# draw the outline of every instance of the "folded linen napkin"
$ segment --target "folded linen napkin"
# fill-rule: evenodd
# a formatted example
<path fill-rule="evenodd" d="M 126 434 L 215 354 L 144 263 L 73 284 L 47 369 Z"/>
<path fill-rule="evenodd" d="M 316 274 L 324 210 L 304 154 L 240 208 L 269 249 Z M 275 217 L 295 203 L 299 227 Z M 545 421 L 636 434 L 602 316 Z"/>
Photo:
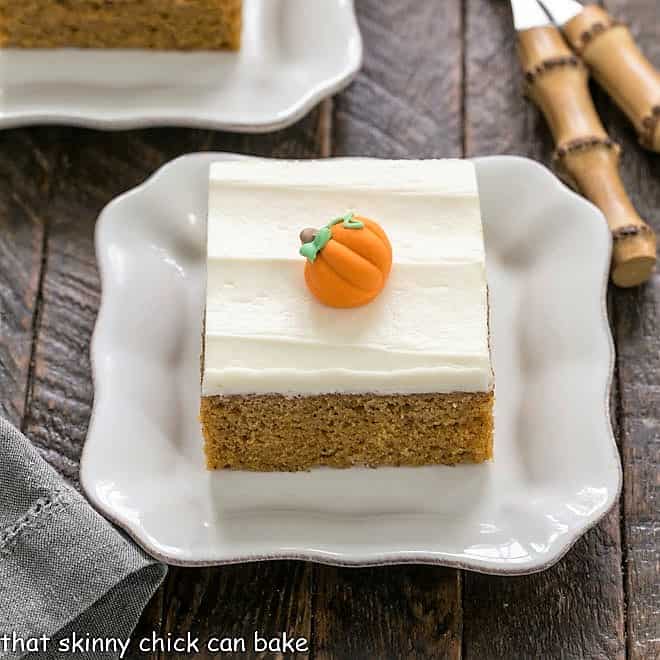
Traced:
<path fill-rule="evenodd" d="M 76 490 L 67 485 L 41 457 L 25 437 L 6 421 L 0 419 L 0 658 L 19 658 L 25 656 L 47 660 L 58 658 L 97 659 L 122 657 L 122 645 L 126 643 L 146 605 L 166 574 L 166 567 L 148 556 L 94 510 Z"/>

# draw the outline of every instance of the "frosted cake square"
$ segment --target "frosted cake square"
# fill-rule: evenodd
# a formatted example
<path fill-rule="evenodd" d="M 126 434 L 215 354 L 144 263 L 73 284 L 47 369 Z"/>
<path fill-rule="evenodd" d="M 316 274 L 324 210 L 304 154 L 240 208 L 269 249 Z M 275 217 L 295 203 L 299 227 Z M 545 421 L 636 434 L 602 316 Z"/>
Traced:
<path fill-rule="evenodd" d="M 242 16 L 242 0 L 104 0 L 0 0 L 0 47 L 41 48 L 77 47 L 82 48 L 134 48 L 167 50 L 234 49 L 240 48 Z"/>
<path fill-rule="evenodd" d="M 488 303 L 483 235 L 474 165 L 463 160 L 426 160 L 327 159 L 306 161 L 256 160 L 218 162 L 211 166 L 207 242 L 207 283 L 202 356 L 202 396 L 200 413 L 208 469 L 237 469 L 263 471 L 298 471 L 313 467 L 392 466 L 482 462 L 492 457 L 494 387 L 489 348 Z M 301 228 L 326 226 L 302 238 L 306 248 L 301 250 Z M 391 265 L 379 263 L 388 256 L 385 243 L 389 244 Z"/>

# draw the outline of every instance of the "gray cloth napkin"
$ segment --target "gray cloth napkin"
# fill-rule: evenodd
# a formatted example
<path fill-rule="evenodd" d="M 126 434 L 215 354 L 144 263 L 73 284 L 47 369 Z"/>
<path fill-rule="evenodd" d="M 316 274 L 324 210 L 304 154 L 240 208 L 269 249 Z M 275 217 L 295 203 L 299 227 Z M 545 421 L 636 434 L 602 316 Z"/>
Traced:
<path fill-rule="evenodd" d="M 95 659 L 120 657 L 123 643 L 129 638 L 144 608 L 166 574 L 166 567 L 150 558 L 94 510 L 76 490 L 64 483 L 21 433 L 5 421 L 0 420 L 0 658 L 19 658 L 25 656 L 47 660 L 59 658 Z"/>

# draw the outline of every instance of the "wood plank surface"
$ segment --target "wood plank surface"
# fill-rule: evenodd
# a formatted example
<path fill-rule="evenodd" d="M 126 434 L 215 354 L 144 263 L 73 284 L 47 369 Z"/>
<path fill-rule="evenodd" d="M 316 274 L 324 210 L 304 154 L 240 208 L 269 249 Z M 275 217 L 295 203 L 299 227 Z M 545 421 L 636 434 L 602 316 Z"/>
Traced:
<path fill-rule="evenodd" d="M 332 153 L 337 156 L 367 156 L 397 158 L 437 157 L 460 157 L 462 153 L 461 106 L 462 27 L 460 1 L 454 0 L 440 3 L 411 0 L 386 4 L 377 0 L 363 0 L 357 3 L 358 18 L 366 45 L 364 66 L 355 83 L 335 98 Z M 460 658 L 462 621 L 459 571 L 425 566 L 409 566 L 357 569 L 316 566 L 314 570 L 313 656 L 320 659 L 369 658 Z"/>
<path fill-rule="evenodd" d="M 48 202 L 51 193 L 58 147 L 53 131 L 46 129 L 28 129 L 1 132 L 0 138 L 0 414 L 15 425 L 21 427 L 29 381 L 33 334 L 37 313 Z"/>
<path fill-rule="evenodd" d="M 660 657 L 660 308 L 660 276 L 657 272 L 645 287 L 634 290 L 613 290 L 613 311 L 619 374 L 621 440 L 624 475 L 623 502 L 623 548 L 627 614 L 627 656 L 633 660 Z M 660 156 L 642 151 L 630 126 L 620 111 L 609 104 L 604 118 L 611 135 L 623 146 L 622 177 L 637 209 L 660 236 Z M 640 46 L 655 66 L 660 68 L 660 15 L 657 0 L 606 0 L 605 5 L 610 12 L 628 25 Z"/>
<path fill-rule="evenodd" d="M 378 658 L 383 660 L 405 658 L 460 658 L 463 626 L 460 593 L 460 572 L 452 569 L 424 566 L 388 566 L 373 568 L 353 568 L 317 567 L 315 571 L 314 597 L 313 657 L 323 659 Z"/>
<path fill-rule="evenodd" d="M 269 657 L 308 658 L 312 621 L 312 572 L 309 564 L 291 561 L 277 561 L 213 568 L 172 569 L 164 593 L 163 634 L 184 639 L 188 634 L 200 640 L 199 651 L 193 657 L 204 658 L 217 657 L 221 639 L 243 640 L 243 647 L 237 642 L 233 652 L 222 652 L 222 658 Z M 308 651 L 299 653 L 281 653 L 283 632 L 288 639 L 303 640 L 304 645 L 297 647 Z M 164 652 L 157 657 L 182 659 L 192 657 L 189 653 Z M 264 653 L 262 641 L 255 640 L 255 632 L 261 640 L 267 640 L 274 645 L 270 653 Z"/>
<path fill-rule="evenodd" d="M 462 24 L 460 0 L 429 1 L 401 0 L 386 3 L 378 0 L 360 0 L 357 4 L 357 16 L 365 44 L 363 67 L 354 83 L 336 97 L 333 131 L 333 155 L 367 156 L 397 158 L 458 157 L 462 156 Z"/>
<path fill-rule="evenodd" d="M 618 509 L 614 509 L 598 527 L 587 533 L 559 563 L 545 572 L 517 578 L 494 577 L 470 573 L 464 574 L 464 658 L 484 660 L 491 658 L 621 658 L 625 657 L 622 567 Z M 552 147 L 550 136 L 537 110 L 521 97 L 522 83 L 519 63 L 515 53 L 515 40 L 509 4 L 484 0 L 466 0 L 466 99 L 465 126 L 467 155 L 501 153 L 516 153 L 548 162 Z"/>

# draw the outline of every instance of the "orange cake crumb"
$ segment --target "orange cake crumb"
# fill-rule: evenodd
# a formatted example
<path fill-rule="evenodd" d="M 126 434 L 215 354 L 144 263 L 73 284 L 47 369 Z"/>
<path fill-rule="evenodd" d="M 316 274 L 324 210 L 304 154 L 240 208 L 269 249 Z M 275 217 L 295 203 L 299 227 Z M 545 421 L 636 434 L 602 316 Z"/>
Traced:
<path fill-rule="evenodd" d="M 340 468 L 355 466 L 410 466 L 434 464 L 478 463 L 492 458 L 493 436 L 493 392 L 471 393 L 393 395 L 351 394 L 334 394 L 289 397 L 282 395 L 211 396 L 202 398 L 201 415 L 208 469 L 235 469 L 261 471 L 299 471 L 322 465 Z"/>

